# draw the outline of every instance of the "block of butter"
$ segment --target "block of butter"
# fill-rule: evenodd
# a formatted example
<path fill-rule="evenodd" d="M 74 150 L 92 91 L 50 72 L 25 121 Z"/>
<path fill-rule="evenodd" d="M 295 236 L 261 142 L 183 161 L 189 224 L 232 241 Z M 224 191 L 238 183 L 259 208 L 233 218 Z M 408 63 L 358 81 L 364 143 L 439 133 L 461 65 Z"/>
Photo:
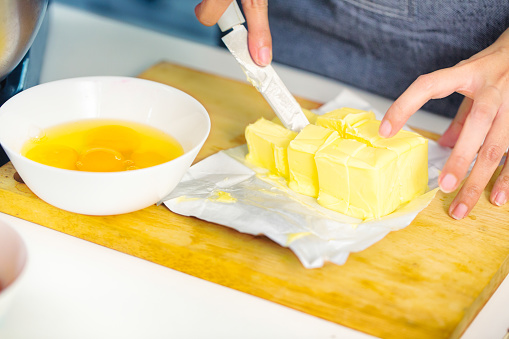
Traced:
<path fill-rule="evenodd" d="M 375 119 L 375 114 L 370 111 L 365 111 L 357 109 L 347 107 L 343 107 L 329 112 L 319 116 L 315 120 L 317 125 L 325 127 L 337 131 L 341 137 L 345 137 L 346 133 L 350 132 L 351 133 L 355 132 L 357 127 L 365 121 Z"/>
<path fill-rule="evenodd" d="M 317 198 L 318 203 L 325 207 L 347 215 L 363 219 L 379 218 L 392 212 L 401 205 L 424 193 L 427 189 L 428 169 L 427 140 L 415 132 L 401 131 L 392 138 L 386 139 L 378 135 L 379 123 L 373 113 L 349 108 L 343 108 L 316 117 L 315 123 L 305 127 L 298 135 L 286 129 L 280 124 L 262 119 L 246 128 L 246 138 L 249 150 L 247 159 L 256 165 L 266 168 L 271 172 L 286 179 L 290 188 L 300 193 Z"/>
<path fill-rule="evenodd" d="M 315 158 L 320 186 L 319 188 L 318 203 L 325 207 L 360 219 L 377 218 L 390 213 L 400 204 L 399 194 L 401 188 L 397 183 L 398 172 L 397 167 L 397 153 L 391 150 L 375 148 L 353 139 L 345 139 L 339 137 L 323 145 L 317 152 Z"/>
<path fill-rule="evenodd" d="M 288 186 L 293 190 L 299 193 L 317 198 L 319 186 L 316 166 L 314 159 L 316 151 L 325 143 L 328 138 L 338 136 L 337 132 L 330 129 L 315 125 L 309 124 L 299 132 L 299 133 L 290 143 L 288 149 L 289 179 Z"/>
<path fill-rule="evenodd" d="M 318 203 L 326 207 L 348 215 L 363 219 L 379 218 L 392 212 L 400 205 L 424 193 L 427 189 L 428 173 L 428 144 L 426 139 L 415 133 L 401 130 L 395 137 L 387 139 L 380 137 L 378 133 L 380 122 L 373 119 L 364 121 L 353 128 L 345 131 L 345 138 L 337 140 L 329 144 L 325 144 L 317 152 L 315 157 L 320 185 Z M 331 172 L 333 167 L 337 171 L 342 171 L 343 177 Z M 335 185 L 347 187 L 347 189 L 330 188 Z"/>
<path fill-rule="evenodd" d="M 380 121 L 376 120 L 368 120 L 359 126 L 355 132 L 347 136 L 358 140 L 376 148 L 383 148 L 395 151 L 398 155 L 398 169 L 399 175 L 398 180 L 398 184 L 401 188 L 400 203 L 404 203 L 425 192 L 427 188 L 428 176 L 428 140 L 413 132 L 401 130 L 393 137 L 388 139 L 379 136 L 378 132 L 380 125 Z"/>
<path fill-rule="evenodd" d="M 287 151 L 289 144 L 298 134 L 287 129 L 281 125 L 265 119 L 261 118 L 254 123 L 247 126 L 245 131 L 245 135 L 248 148 L 247 160 L 259 167 L 266 168 L 273 174 L 281 176 L 288 180 L 289 174 Z"/>

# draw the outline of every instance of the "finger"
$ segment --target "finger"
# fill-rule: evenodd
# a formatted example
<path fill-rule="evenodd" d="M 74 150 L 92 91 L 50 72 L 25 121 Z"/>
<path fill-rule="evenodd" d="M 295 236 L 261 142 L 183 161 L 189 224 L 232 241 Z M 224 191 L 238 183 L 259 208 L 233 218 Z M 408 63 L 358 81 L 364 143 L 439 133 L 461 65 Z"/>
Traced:
<path fill-rule="evenodd" d="M 268 16 L 268 0 L 243 0 L 242 3 L 243 9 L 245 14 L 248 27 L 248 41 L 250 53 L 253 59 L 258 65 L 263 66 L 270 64 L 272 57 L 272 42 L 269 25 Z"/>
<path fill-rule="evenodd" d="M 214 26 L 233 0 L 204 0 L 195 7 L 195 14 L 197 18 L 203 25 L 208 26 Z"/>
<path fill-rule="evenodd" d="M 501 206 L 508 202 L 507 201 L 509 196 L 509 160 L 508 162 L 509 157 L 506 157 L 505 163 L 493 187 L 490 197 L 490 201 L 497 206 Z"/>
<path fill-rule="evenodd" d="M 459 182 L 464 178 L 470 166 L 481 146 L 490 129 L 501 104 L 502 98 L 499 91 L 495 87 L 489 86 L 484 88 L 477 96 L 474 102 L 470 113 L 467 117 L 462 131 L 455 146 L 440 175 L 439 174 L 438 182 L 441 190 L 446 193 L 452 192 L 459 186 Z M 476 163 L 477 167 L 480 162 L 482 164 L 483 159 L 479 159 L 482 161 Z M 505 132 L 498 132 L 505 135 Z"/>
<path fill-rule="evenodd" d="M 458 187 L 459 183 L 465 176 L 469 168 L 491 127 L 502 101 L 499 91 L 495 88 L 490 86 L 485 88 L 477 96 L 472 106 L 470 113 L 467 117 L 457 143 L 438 178 L 438 183 L 442 191 L 446 193 L 452 192 Z"/>
<path fill-rule="evenodd" d="M 465 72 L 460 68 L 451 67 L 453 68 L 442 69 L 434 72 L 419 76 L 395 102 L 390 106 L 381 122 L 379 133 L 382 137 L 390 137 L 395 135 L 403 126 L 411 115 L 412 115 L 428 101 L 432 99 L 442 98 L 451 94 L 461 88 L 464 84 L 469 82 L 470 72 Z"/>
<path fill-rule="evenodd" d="M 448 128 L 438 140 L 437 142 L 442 146 L 449 147 L 453 148 L 457 141 L 466 119 L 472 107 L 473 100 L 465 96 L 459 108 L 457 113 Z"/>
<path fill-rule="evenodd" d="M 452 217 L 456 219 L 461 219 L 470 213 L 499 164 L 502 157 L 509 144 L 509 136 L 506 130 L 509 123 L 509 112 L 500 110 L 493 123 L 492 127 L 483 145 L 480 150 L 475 164 L 470 175 L 465 182 L 463 186 L 449 207 L 449 212 Z M 503 194 L 507 191 L 508 187 L 504 187 L 503 179 L 498 183 L 502 184 L 498 193 Z M 492 191 L 492 196 L 496 196 L 495 190 Z M 498 199 L 505 200 L 501 195 Z"/>

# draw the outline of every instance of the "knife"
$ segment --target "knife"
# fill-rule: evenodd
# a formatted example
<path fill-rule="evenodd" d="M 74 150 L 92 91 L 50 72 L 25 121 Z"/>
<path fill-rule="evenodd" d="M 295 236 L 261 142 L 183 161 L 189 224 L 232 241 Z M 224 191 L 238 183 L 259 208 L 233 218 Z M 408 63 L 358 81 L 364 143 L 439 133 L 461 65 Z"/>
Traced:
<path fill-rule="evenodd" d="M 248 80 L 263 96 L 286 128 L 296 132 L 298 132 L 309 123 L 300 106 L 284 84 L 271 65 L 263 67 L 258 66 L 252 59 L 248 47 L 248 42 L 247 31 L 243 24 L 245 21 L 236 0 L 233 1 L 218 21 L 218 25 L 222 32 L 232 30 L 221 39 L 240 65 L 246 75 Z"/>

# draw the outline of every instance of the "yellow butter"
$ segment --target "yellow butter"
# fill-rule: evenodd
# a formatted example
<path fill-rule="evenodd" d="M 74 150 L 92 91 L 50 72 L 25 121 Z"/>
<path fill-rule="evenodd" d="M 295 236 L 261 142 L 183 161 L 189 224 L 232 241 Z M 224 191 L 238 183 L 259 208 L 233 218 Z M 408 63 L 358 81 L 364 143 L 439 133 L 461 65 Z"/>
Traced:
<path fill-rule="evenodd" d="M 346 133 L 350 132 L 351 133 L 356 130 L 357 126 L 368 120 L 375 119 L 375 114 L 370 111 L 365 111 L 357 109 L 347 107 L 343 107 L 324 114 L 317 117 L 316 122 L 317 125 L 325 127 L 337 131 L 341 137 L 345 137 Z"/>
<path fill-rule="evenodd" d="M 233 203 L 237 201 L 237 199 L 232 196 L 231 193 L 223 191 L 217 190 L 216 190 L 212 192 L 211 196 L 207 198 L 208 200 L 217 202 L 228 203 Z"/>
<path fill-rule="evenodd" d="M 310 124 L 305 127 L 290 143 L 288 149 L 289 179 L 288 186 L 293 190 L 299 193 L 313 197 L 318 197 L 318 177 L 314 157 L 317 150 L 325 143 L 328 138 L 338 136 L 337 132 L 323 127 Z"/>
<path fill-rule="evenodd" d="M 248 157 L 252 162 L 288 179 L 288 186 L 297 192 L 317 198 L 318 203 L 328 208 L 344 214 L 363 219 L 379 218 L 392 212 L 401 205 L 424 193 L 427 189 L 428 173 L 428 141 L 416 133 L 401 130 L 395 137 L 387 139 L 380 137 L 378 133 L 380 122 L 376 120 L 373 113 L 349 108 L 342 108 L 317 117 L 315 125 L 307 125 L 297 136 L 280 125 L 263 120 L 246 129 L 246 137 L 250 151 Z M 288 154 L 282 150 L 286 144 Z"/>
<path fill-rule="evenodd" d="M 380 121 L 376 120 L 370 120 L 363 123 L 357 127 L 355 132 L 351 131 L 347 137 L 352 138 L 376 148 L 383 148 L 395 151 L 398 155 L 398 170 L 400 174 L 397 184 L 401 187 L 400 192 L 400 203 L 404 203 L 425 192 L 427 188 L 428 176 L 428 140 L 416 133 L 408 131 L 401 130 L 393 138 L 384 138 L 379 136 L 378 132 L 380 125 Z"/>
<path fill-rule="evenodd" d="M 302 109 L 302 110 L 308 120 L 310 124 L 315 124 L 318 115 L 307 109 L 303 108 Z M 282 126 L 284 126 L 283 125 L 279 118 L 277 116 L 273 118 L 272 121 Z"/>
<path fill-rule="evenodd" d="M 317 151 L 315 158 L 320 186 L 319 190 L 318 203 L 327 208 L 355 217 L 362 219 L 378 218 L 395 210 L 400 203 L 399 194 L 397 163 L 398 155 L 392 150 L 372 147 L 353 139 L 337 138 L 331 142 L 325 145 Z"/>
<path fill-rule="evenodd" d="M 319 160 L 315 157 L 319 173 L 320 191 L 318 200 L 322 205 L 340 212 L 363 219 L 378 218 L 392 212 L 400 205 L 409 201 L 425 192 L 427 188 L 428 174 L 428 140 L 413 132 L 401 131 L 391 138 L 380 137 L 378 133 L 380 121 L 374 120 L 366 120 L 352 129 L 345 132 L 346 139 L 357 145 L 364 144 L 365 148 L 361 151 L 354 153 L 343 146 L 337 146 L 335 152 L 330 148 L 324 151 L 329 155 L 327 159 L 331 159 L 330 154 L 338 152 L 340 157 L 344 157 L 343 153 L 347 152 L 350 157 L 346 165 L 348 169 L 348 187 L 357 187 L 358 193 L 347 193 L 336 188 L 333 195 L 327 187 L 332 180 L 328 169 L 331 165 L 324 165 L 325 157 Z M 380 192 L 379 196 L 366 189 L 366 185 L 371 185 Z M 320 173 L 320 166 L 324 167 Z M 366 166 L 371 166 L 368 170 Z M 324 190 L 322 195 L 322 186 Z"/>
<path fill-rule="evenodd" d="M 407 131 L 400 131 L 393 137 L 388 139 L 380 138 L 374 142 L 374 146 L 378 148 L 386 148 L 397 152 L 398 156 L 398 173 L 399 171 L 398 184 L 401 187 L 400 192 L 400 203 L 405 203 L 426 192 L 428 180 L 428 140 L 425 138 L 415 133 Z"/>
<path fill-rule="evenodd" d="M 289 130 L 280 125 L 266 119 L 261 118 L 254 123 L 247 126 L 245 131 L 245 135 L 248 147 L 248 151 L 247 160 L 257 166 L 268 169 L 272 173 L 288 179 L 289 175 L 287 149 L 290 142 L 296 137 L 297 133 Z"/>
<path fill-rule="evenodd" d="M 355 128 L 348 129 L 345 133 L 344 137 L 350 139 L 354 139 L 367 144 L 371 146 L 378 140 L 382 139 L 378 132 L 380 124 L 380 121 L 372 119 L 374 120 L 365 120 L 356 125 Z"/>

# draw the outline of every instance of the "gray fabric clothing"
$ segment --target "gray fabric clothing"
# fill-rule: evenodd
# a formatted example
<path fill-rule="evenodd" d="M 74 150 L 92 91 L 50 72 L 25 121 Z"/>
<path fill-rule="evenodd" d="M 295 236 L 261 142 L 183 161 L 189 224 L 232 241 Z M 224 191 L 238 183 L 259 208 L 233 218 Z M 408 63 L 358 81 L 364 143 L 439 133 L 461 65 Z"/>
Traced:
<path fill-rule="evenodd" d="M 320 74 L 392 99 L 396 98 L 420 75 L 439 69 L 452 66 L 492 44 L 509 26 L 509 0 L 291 0 L 269 0 L 269 19 L 273 40 L 273 56 L 275 61 Z M 454 94 L 444 99 L 431 101 L 423 108 L 442 115 L 454 116 L 462 99 L 462 95 Z"/>

